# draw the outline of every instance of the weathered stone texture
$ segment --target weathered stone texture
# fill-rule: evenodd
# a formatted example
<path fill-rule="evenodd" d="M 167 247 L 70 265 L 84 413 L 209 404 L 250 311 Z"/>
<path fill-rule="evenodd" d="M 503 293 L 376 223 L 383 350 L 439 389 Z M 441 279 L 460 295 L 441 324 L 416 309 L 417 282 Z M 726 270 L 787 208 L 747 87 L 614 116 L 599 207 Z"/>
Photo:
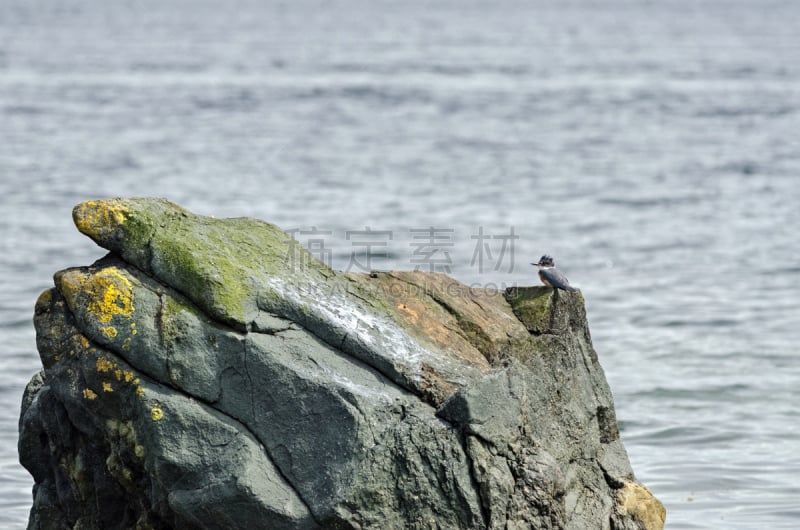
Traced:
<path fill-rule="evenodd" d="M 541 287 L 515 288 L 504 293 L 469 288 L 444 275 L 413 272 L 338 273 L 317 262 L 277 227 L 254 219 L 217 219 L 195 215 L 166 200 L 118 199 L 80 203 L 73 213 L 78 229 L 111 252 L 93 265 L 57 272 L 54 287 L 39 296 L 34 318 L 43 370 L 30 381 L 22 402 L 19 447 L 21 461 L 35 478 L 29 529 L 67 528 L 484 529 L 570 528 L 650 529 L 663 527 L 664 507 L 635 479 L 619 436 L 611 394 L 591 343 L 582 296 Z"/>

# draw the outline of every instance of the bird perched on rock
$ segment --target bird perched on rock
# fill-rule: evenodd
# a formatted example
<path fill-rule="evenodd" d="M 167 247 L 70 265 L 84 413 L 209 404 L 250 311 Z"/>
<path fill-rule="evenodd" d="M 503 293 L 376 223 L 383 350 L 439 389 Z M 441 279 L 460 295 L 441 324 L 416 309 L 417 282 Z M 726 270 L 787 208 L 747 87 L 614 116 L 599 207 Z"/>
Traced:
<path fill-rule="evenodd" d="M 555 267 L 554 259 L 548 255 L 543 255 L 540 259 L 538 263 L 530 263 L 539 268 L 538 273 L 540 280 L 547 286 L 571 292 L 577 290 L 569 284 L 569 281 L 565 275 Z"/>

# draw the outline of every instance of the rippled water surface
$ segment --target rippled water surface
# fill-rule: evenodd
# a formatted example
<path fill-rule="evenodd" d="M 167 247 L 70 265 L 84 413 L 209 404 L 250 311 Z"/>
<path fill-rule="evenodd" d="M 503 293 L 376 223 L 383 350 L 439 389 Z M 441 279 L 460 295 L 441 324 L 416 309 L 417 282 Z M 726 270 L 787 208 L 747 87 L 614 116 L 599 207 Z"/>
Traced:
<path fill-rule="evenodd" d="M 796 528 L 800 526 L 800 366 L 797 349 L 800 321 L 800 36 L 800 3 L 789 1 L 636 1 L 402 2 L 130 2 L 11 0 L 0 3 L 0 404 L 0 528 L 25 526 L 33 480 L 18 463 L 16 445 L 19 402 L 25 383 L 39 367 L 31 319 L 34 301 L 58 269 L 92 262 L 104 253 L 73 228 L 69 211 L 80 200 L 108 196 L 165 196 L 197 212 L 217 216 L 256 216 L 295 230 L 305 245 L 321 241 L 336 268 L 363 265 L 363 242 L 372 242 L 372 269 L 445 268 L 464 282 L 494 286 L 537 283 L 528 263 L 549 252 L 585 294 L 594 342 L 614 393 L 624 441 L 638 477 L 667 505 L 669 528 Z M 425 261 L 425 239 L 434 227 L 438 262 Z"/>

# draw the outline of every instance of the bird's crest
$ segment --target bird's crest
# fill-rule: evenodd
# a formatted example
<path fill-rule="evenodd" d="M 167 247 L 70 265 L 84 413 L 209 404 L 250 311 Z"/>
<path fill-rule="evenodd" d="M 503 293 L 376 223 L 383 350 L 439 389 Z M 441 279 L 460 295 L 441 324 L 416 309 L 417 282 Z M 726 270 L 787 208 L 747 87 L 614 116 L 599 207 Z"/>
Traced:
<path fill-rule="evenodd" d="M 540 259 L 538 263 L 538 265 L 551 267 L 554 266 L 554 260 L 551 256 L 544 254 Z"/>

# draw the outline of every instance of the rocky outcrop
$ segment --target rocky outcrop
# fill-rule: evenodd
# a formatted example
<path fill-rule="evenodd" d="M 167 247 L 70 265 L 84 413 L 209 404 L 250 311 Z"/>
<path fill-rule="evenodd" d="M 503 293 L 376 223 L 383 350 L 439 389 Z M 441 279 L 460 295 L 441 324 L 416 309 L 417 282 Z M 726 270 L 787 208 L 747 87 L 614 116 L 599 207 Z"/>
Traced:
<path fill-rule="evenodd" d="M 54 287 L 41 295 L 35 309 L 37 344 L 44 369 L 29 382 L 22 404 L 19 446 L 21 461 L 36 480 L 29 528 L 149 528 L 390 529 L 661 528 L 666 513 L 660 503 L 635 479 L 619 436 L 611 394 L 591 343 L 581 293 L 554 292 L 546 287 L 517 288 L 504 293 L 467 287 L 444 275 L 413 272 L 336 273 L 312 258 L 277 227 L 252 219 L 217 219 L 195 215 L 166 200 L 120 199 L 84 202 L 73 210 L 76 227 L 111 252 L 93 265 L 57 272 Z"/>

